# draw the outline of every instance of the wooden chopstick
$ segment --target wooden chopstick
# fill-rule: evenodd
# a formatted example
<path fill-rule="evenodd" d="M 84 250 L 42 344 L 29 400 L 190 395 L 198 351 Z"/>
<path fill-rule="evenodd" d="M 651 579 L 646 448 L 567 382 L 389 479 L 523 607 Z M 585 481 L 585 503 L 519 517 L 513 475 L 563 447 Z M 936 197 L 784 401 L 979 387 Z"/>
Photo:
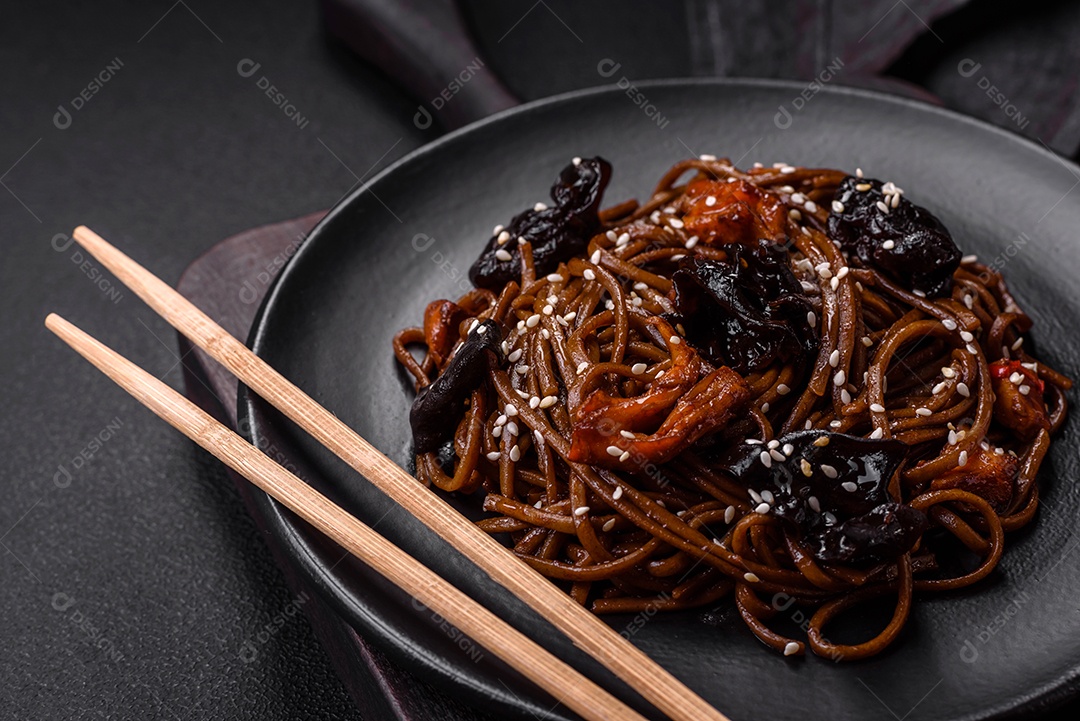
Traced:
<path fill-rule="evenodd" d="M 676 721 L 728 721 L 726 717 L 645 654 L 432 492 L 245 346 L 166 283 L 83 225 L 72 233 L 75 240 L 180 333 L 209 354 L 263 398 L 471 560 L 665 714 Z"/>
<path fill-rule="evenodd" d="M 409 594 L 586 719 L 597 721 L 616 719 L 647 721 L 633 710 L 505 622 L 257 449 L 175 390 L 58 315 L 49 314 L 45 325 L 68 345 L 153 412 Z"/>

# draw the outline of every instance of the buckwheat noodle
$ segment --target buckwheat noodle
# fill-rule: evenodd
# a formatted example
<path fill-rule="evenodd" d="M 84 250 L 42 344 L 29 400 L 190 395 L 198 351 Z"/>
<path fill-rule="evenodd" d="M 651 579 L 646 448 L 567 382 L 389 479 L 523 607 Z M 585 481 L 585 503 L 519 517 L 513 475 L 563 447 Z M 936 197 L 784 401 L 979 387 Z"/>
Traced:
<path fill-rule="evenodd" d="M 474 289 L 454 301 L 463 318 L 451 327 L 450 349 L 465 340 L 476 321 L 492 320 L 503 332 L 505 358 L 470 395 L 452 438 L 451 455 L 428 452 L 416 457 L 416 476 L 446 492 L 484 492 L 483 508 L 493 514 L 478 524 L 489 533 L 506 534 L 516 554 L 597 614 L 705 607 L 730 596 L 747 626 L 765 645 L 789 655 L 811 651 L 833 659 L 852 660 L 875 655 L 894 641 L 908 618 L 916 593 L 950 591 L 976 583 L 991 573 L 1004 552 L 1005 533 L 1030 523 L 1038 507 L 1037 473 L 1055 432 L 1065 420 L 1070 380 L 1031 356 L 1024 335 L 1032 326 L 997 270 L 966 256 L 953 275 L 951 294 L 927 298 L 842 252 L 825 232 L 830 206 L 846 173 L 837 170 L 778 167 L 740 171 L 723 158 L 680 161 L 663 175 L 648 202 L 626 201 L 599 213 L 602 225 L 585 252 L 538 278 L 529 243 L 521 246 L 520 278 L 500 290 Z M 931 527 L 912 549 L 893 561 L 856 564 L 827 563 L 813 557 L 798 536 L 771 514 L 756 512 L 762 498 L 703 458 L 696 443 L 663 464 L 635 458 L 619 469 L 572 461 L 573 409 L 592 389 L 603 388 L 616 400 L 644 397 L 683 367 L 687 345 L 672 318 L 672 274 L 684 255 L 726 259 L 725 245 L 700 243 L 679 220 L 691 180 L 744 180 L 783 202 L 790 264 L 812 304 L 819 349 L 805 368 L 779 362 L 743 377 L 751 398 L 709 441 L 713 448 L 810 428 L 872 438 L 894 438 L 911 447 L 911 455 L 887 487 L 891 497 L 925 513 Z M 991 364 L 1023 363 L 1010 379 L 1027 395 L 1034 383 L 1044 384 L 1046 424 L 1025 440 L 998 423 Z M 422 390 L 444 371 L 453 353 L 430 347 L 424 328 L 407 328 L 394 337 L 395 356 Z M 876 636 L 860 644 L 830 642 L 826 627 L 844 612 L 879 596 L 895 601 L 893 617 Z M 990 467 L 1005 462 L 1014 473 L 1007 493 L 980 493 L 977 485 L 947 482 L 950 472 L 975 460 Z M 806 610 L 805 641 L 771 629 L 769 621 L 791 606 Z M 978 559 L 959 570 L 954 556 L 964 551 Z M 700 392 L 691 382 L 681 392 Z"/>

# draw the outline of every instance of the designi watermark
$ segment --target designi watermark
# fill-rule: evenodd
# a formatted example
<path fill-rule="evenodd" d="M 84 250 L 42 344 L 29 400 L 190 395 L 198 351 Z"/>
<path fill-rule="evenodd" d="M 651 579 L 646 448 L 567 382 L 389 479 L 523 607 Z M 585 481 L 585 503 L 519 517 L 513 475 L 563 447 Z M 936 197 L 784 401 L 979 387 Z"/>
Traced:
<path fill-rule="evenodd" d="M 68 104 L 61 104 L 57 107 L 57 111 L 53 117 L 53 125 L 61 130 L 66 130 L 71 126 L 74 114 L 84 108 L 125 65 L 119 57 L 115 57 L 100 71 L 93 77 L 89 83 L 74 96 Z"/>
<path fill-rule="evenodd" d="M 260 75 L 255 84 L 282 112 L 287 118 L 291 119 L 298 128 L 303 129 L 309 125 L 309 119 L 302 115 L 293 103 L 264 75 Z M 249 58 L 243 58 L 237 64 L 237 73 L 243 78 L 249 78 L 255 75 L 261 68 L 261 64 Z"/>
<path fill-rule="evenodd" d="M 844 66 L 842 59 L 838 55 L 790 101 L 790 111 L 786 103 L 778 106 L 778 110 L 774 117 L 774 123 L 778 129 L 785 130 L 791 127 L 794 121 L 794 114 L 801 112 L 814 97 L 823 90 L 825 86 L 836 77 Z"/>
<path fill-rule="evenodd" d="M 481 58 L 475 57 L 441 90 L 429 102 L 432 108 L 439 111 L 456 96 L 485 66 Z M 433 116 L 424 104 L 420 104 L 413 119 L 414 124 L 418 129 L 423 130 L 430 128 L 433 122 Z"/>
<path fill-rule="evenodd" d="M 979 75 L 976 81 L 977 87 L 985 92 L 987 96 L 1006 116 L 1014 121 L 1020 130 L 1026 129 L 1030 122 L 1028 118 L 1021 113 L 1016 105 L 1012 103 L 1002 90 L 995 85 L 984 75 L 979 72 L 982 68 L 981 64 L 970 58 L 965 58 L 958 63 L 957 72 L 961 77 L 970 78 Z"/>
<path fill-rule="evenodd" d="M 112 419 L 101 429 L 66 463 L 60 463 L 52 478 L 55 486 L 62 489 L 69 487 L 73 479 L 73 471 L 78 471 L 88 463 L 117 433 L 125 424 L 118 415 Z"/>
<path fill-rule="evenodd" d="M 623 90 L 634 105 L 641 109 L 644 115 L 651 120 L 661 129 L 665 129 L 671 121 L 662 114 L 657 106 L 650 101 L 643 91 L 623 74 L 616 82 L 617 87 Z M 598 61 L 597 70 L 598 74 L 604 78 L 613 78 L 621 68 L 621 64 L 609 58 Z"/>

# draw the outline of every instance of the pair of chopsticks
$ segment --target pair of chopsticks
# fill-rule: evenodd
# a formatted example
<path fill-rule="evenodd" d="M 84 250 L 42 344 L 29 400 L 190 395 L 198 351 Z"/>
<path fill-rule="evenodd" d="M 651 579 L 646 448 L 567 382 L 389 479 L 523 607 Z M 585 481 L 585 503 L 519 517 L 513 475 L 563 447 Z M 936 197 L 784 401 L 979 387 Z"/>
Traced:
<path fill-rule="evenodd" d="M 181 334 L 210 355 L 262 397 L 443 538 L 674 721 L 728 721 L 725 717 L 663 668 L 462 515 L 248 349 L 175 290 L 85 226 L 78 227 L 73 234 L 76 241 Z M 587 720 L 645 720 L 640 715 L 299 479 L 175 390 L 56 314 L 49 314 L 45 325 L 77 352 L 152 411 L 396 585 L 439 614 L 478 643 Z"/>

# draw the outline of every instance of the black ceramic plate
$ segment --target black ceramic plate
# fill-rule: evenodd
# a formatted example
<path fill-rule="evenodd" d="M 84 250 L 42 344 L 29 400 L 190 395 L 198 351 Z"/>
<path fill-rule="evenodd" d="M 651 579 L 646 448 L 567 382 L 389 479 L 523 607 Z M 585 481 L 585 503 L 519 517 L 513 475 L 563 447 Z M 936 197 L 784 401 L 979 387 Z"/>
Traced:
<path fill-rule="evenodd" d="M 1034 336 L 1041 357 L 1074 376 L 1080 347 L 1080 189 L 1080 171 L 1035 144 L 956 114 L 917 103 L 846 89 L 825 89 L 794 109 L 802 86 L 781 83 L 680 81 L 642 84 L 634 97 L 617 88 L 577 93 L 523 106 L 447 136 L 401 160 L 334 208 L 292 260 L 265 304 L 252 339 L 255 351 L 399 463 L 410 467 L 409 384 L 395 366 L 389 342 L 396 329 L 417 324 L 428 300 L 461 294 L 467 269 L 497 223 L 543 199 L 557 171 L 574 155 L 603 155 L 615 165 L 607 201 L 646 197 L 665 168 L 690 154 L 714 153 L 747 165 L 755 161 L 864 169 L 869 175 L 894 180 L 943 219 L 963 249 L 1002 267 L 1019 299 L 1036 321 Z M 1060 701 L 1076 690 L 1080 673 L 1080 559 L 1073 533 L 1079 516 L 1077 423 L 1070 423 L 1058 438 L 1041 475 L 1045 498 L 1033 528 L 1011 536 L 1004 560 L 991 578 L 966 592 L 920 598 L 900 639 L 886 653 L 865 662 L 838 665 L 815 657 L 787 660 L 761 646 L 725 604 L 711 613 L 658 615 L 641 624 L 626 616 L 607 619 L 616 629 L 637 628 L 631 640 L 736 721 L 775 718 L 831 719 L 983 719 L 1031 713 Z M 356 628 L 416 675 L 453 689 L 463 700 L 494 709 L 498 718 L 572 718 L 568 713 L 451 630 L 267 499 L 263 510 L 314 580 Z M 380 532 L 535 638 L 629 700 L 635 699 L 550 628 L 341 462 L 257 402 L 242 402 L 257 439 Z M 862 620 L 867 635 L 881 618 L 868 610 Z M 470 508 L 479 500 L 458 499 L 459 507 Z"/>

